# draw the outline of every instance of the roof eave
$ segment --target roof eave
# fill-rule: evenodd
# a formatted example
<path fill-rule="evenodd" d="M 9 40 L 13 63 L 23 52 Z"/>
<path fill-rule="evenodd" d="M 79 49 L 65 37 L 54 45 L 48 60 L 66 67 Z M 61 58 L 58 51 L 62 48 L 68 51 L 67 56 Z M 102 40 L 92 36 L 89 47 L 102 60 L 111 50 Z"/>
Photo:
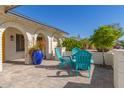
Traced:
<path fill-rule="evenodd" d="M 20 5 L 10 5 L 12 6 L 7 6 L 9 7 L 5 10 L 5 14 L 6 13 L 11 10 L 17 7 L 22 6 Z"/>
<path fill-rule="evenodd" d="M 61 32 L 59 33 L 63 33 L 67 35 L 69 34 L 69 33 L 62 30 L 58 28 L 56 28 L 52 26 L 42 23 L 36 20 L 34 20 L 31 18 L 23 15 L 14 11 L 10 11 L 13 9 L 19 6 L 18 4 L 18 6 L 14 6 L 8 9 L 6 13 L 6 14 L 9 13 L 17 16 L 25 19 L 36 23 L 42 25 L 47 26 L 56 30 L 57 31 Z"/>

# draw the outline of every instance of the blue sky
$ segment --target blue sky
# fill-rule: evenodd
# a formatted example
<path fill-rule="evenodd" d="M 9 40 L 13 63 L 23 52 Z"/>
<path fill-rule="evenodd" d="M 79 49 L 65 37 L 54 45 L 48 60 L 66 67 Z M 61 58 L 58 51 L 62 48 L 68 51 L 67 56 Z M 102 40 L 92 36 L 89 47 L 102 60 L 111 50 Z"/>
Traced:
<path fill-rule="evenodd" d="M 119 23 L 124 29 L 124 6 L 89 6 L 84 5 L 80 6 L 51 6 L 46 6 L 40 5 L 42 6 L 34 5 L 29 5 L 25 6 L 20 6 L 12 10 L 18 12 L 22 14 L 30 17 L 46 24 L 53 26 L 57 28 L 59 28 L 69 33 L 71 34 L 69 35 L 75 36 L 79 34 L 81 38 L 89 37 L 93 34 L 94 30 L 98 28 L 99 26 L 108 24 L 117 23 Z M 123 37 L 122 39 L 124 39 Z"/>

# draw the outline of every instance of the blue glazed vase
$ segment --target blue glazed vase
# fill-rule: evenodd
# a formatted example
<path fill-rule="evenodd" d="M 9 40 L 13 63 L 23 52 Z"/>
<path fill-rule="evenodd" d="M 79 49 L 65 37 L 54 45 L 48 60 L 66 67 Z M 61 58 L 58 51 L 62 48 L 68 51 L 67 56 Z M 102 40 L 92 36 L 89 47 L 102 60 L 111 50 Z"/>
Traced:
<path fill-rule="evenodd" d="M 32 62 L 34 65 L 38 65 L 42 63 L 43 58 L 43 54 L 41 50 L 37 50 L 33 52 L 32 55 Z"/>

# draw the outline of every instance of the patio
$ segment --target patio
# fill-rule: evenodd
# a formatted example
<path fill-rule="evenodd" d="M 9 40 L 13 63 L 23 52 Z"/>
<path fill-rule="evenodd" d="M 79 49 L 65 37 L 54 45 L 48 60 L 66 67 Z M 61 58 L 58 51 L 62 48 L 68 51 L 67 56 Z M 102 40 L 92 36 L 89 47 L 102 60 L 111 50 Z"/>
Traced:
<path fill-rule="evenodd" d="M 3 88 L 8 88 L 12 87 L 21 88 L 44 88 L 42 87 L 49 88 L 86 88 L 112 88 L 113 86 L 113 70 L 109 68 L 109 69 L 102 68 L 96 65 L 92 65 L 91 74 L 91 79 L 88 79 L 87 76 L 87 71 L 82 71 L 80 75 L 80 76 L 75 77 L 75 72 L 71 73 L 74 74 L 70 76 L 68 72 L 68 67 L 64 69 L 59 69 L 58 66 L 59 62 L 57 61 L 48 60 L 44 60 L 42 64 L 43 65 L 24 65 L 24 63 L 22 62 L 12 62 L 4 63 L 3 66 L 3 72 L 0 73 L 0 87 Z"/>

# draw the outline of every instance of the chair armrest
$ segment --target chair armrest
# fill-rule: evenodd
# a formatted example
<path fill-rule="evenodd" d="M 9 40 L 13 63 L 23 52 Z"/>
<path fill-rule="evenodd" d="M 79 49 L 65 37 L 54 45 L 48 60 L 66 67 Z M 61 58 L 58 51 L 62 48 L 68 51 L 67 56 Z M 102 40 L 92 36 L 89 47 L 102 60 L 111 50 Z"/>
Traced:
<path fill-rule="evenodd" d="M 92 59 L 90 61 L 92 65 L 94 62 L 94 60 Z"/>
<path fill-rule="evenodd" d="M 72 54 L 71 57 L 72 60 L 75 59 L 75 54 Z"/>
<path fill-rule="evenodd" d="M 69 58 L 71 61 L 71 56 L 63 56 L 63 58 Z"/>
<path fill-rule="evenodd" d="M 72 57 L 70 56 L 62 56 L 65 57 Z"/>

